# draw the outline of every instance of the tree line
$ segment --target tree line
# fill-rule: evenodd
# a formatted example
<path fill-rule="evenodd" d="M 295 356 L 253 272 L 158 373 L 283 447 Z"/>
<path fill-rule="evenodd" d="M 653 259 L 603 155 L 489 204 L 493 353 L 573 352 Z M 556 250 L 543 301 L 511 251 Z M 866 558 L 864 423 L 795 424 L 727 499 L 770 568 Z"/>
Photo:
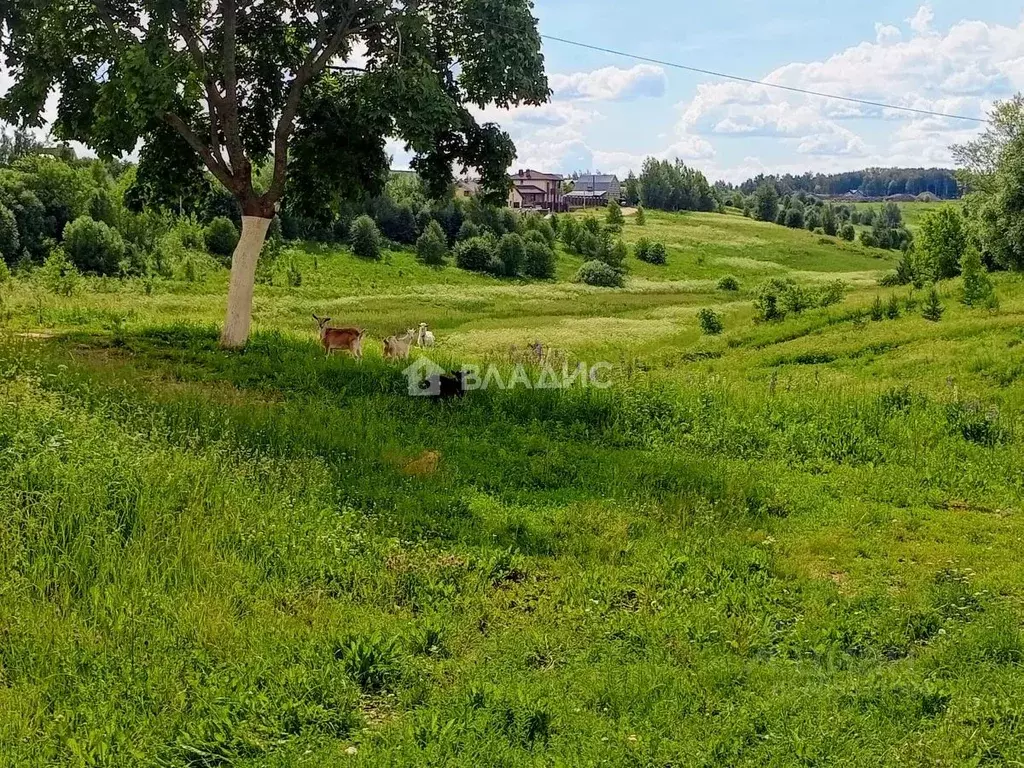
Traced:
<path fill-rule="evenodd" d="M 827 196 L 839 196 L 856 191 L 866 197 L 886 197 L 896 195 L 908 195 L 917 196 L 928 193 L 940 199 L 956 199 L 960 197 L 961 191 L 954 171 L 949 169 L 872 168 L 859 171 L 830 174 L 813 174 L 809 172 L 801 175 L 759 175 L 736 186 L 728 184 L 722 185 L 731 191 L 737 189 L 747 195 L 753 194 L 763 183 L 772 183 L 781 194 L 793 194 L 799 192 Z"/>
<path fill-rule="evenodd" d="M 698 170 L 687 166 L 677 158 L 674 162 L 651 157 L 644 161 L 639 178 L 631 171 L 623 187 L 624 200 L 631 208 L 641 204 L 646 208 L 670 212 L 685 211 L 715 211 L 720 209 L 721 203 L 704 174 Z"/>

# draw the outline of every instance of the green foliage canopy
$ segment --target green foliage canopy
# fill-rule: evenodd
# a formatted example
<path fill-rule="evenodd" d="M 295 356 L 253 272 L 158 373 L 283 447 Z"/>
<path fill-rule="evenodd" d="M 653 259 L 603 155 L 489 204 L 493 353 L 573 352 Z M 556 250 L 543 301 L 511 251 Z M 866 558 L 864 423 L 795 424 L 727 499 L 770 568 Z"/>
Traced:
<path fill-rule="evenodd" d="M 376 188 L 387 163 L 385 137 L 402 138 L 415 155 L 413 165 L 434 192 L 451 183 L 453 164 L 477 167 L 486 190 L 498 197 L 506 192 L 505 170 L 515 157 L 512 142 L 495 124 L 478 125 L 467 106 L 540 104 L 549 96 L 531 0 L 475 0 L 404 2 L 381 0 L 279 0 L 246 4 L 233 0 L 202 4 L 185 0 L 105 0 L 93 4 L 58 0 L 46 3 L 2 3 L 0 21 L 5 25 L 4 62 L 15 81 L 0 104 L 0 118 L 39 126 L 48 96 L 59 90 L 55 137 L 83 142 L 105 156 L 125 155 L 143 140 L 139 177 L 154 189 L 199 181 L 204 167 L 234 195 L 247 215 L 272 217 L 288 185 L 330 205 L 351 188 Z M 347 65 L 356 41 L 366 46 L 365 67 Z M 255 182 L 256 169 L 271 162 L 267 188 Z"/>

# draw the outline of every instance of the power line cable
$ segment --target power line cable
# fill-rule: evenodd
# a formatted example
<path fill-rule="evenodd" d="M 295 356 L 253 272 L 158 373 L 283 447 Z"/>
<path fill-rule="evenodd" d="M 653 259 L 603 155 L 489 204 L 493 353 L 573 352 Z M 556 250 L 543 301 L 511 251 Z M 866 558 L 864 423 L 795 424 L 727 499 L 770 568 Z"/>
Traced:
<path fill-rule="evenodd" d="M 652 58 L 547 34 L 540 34 L 541 39 L 548 40 L 585 49 L 699 74 L 806 95 L 837 100 L 857 104 L 929 116 L 973 122 L 983 124 L 989 123 L 987 119 L 895 105 L 882 102 L 832 94 L 780 84 L 767 82 L 744 77 Z"/>

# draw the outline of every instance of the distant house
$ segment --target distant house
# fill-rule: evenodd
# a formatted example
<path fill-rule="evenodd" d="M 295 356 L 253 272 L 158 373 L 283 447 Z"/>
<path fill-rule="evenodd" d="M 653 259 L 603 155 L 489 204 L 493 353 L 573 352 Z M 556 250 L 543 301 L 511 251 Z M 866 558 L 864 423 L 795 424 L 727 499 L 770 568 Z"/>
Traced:
<path fill-rule="evenodd" d="M 479 180 L 467 178 L 456 181 L 455 190 L 455 196 L 459 198 L 467 198 L 474 197 L 480 194 L 482 188 Z"/>
<path fill-rule="evenodd" d="M 605 193 L 606 197 L 606 201 L 613 199 L 621 202 L 622 192 L 621 182 L 616 175 L 584 175 L 575 180 L 574 192 Z"/>
<path fill-rule="evenodd" d="M 508 207 L 514 209 L 522 209 L 524 201 L 523 197 L 518 187 L 514 186 L 510 189 L 508 200 Z"/>
<path fill-rule="evenodd" d="M 601 207 L 607 206 L 610 194 L 606 191 L 597 191 L 581 190 L 577 188 L 565 195 L 565 200 L 570 208 L 578 208 Z"/>
<path fill-rule="evenodd" d="M 531 170 L 521 170 L 510 178 L 513 185 L 513 191 L 510 197 L 510 206 L 515 208 L 538 209 L 553 211 L 563 210 L 564 202 L 561 189 L 563 177 L 556 174 L 549 174 Z"/>

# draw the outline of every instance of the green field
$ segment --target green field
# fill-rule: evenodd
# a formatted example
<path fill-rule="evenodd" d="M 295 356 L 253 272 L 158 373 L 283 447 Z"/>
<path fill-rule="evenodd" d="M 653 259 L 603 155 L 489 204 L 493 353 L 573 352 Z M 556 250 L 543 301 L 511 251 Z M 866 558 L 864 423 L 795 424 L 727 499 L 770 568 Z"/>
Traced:
<path fill-rule="evenodd" d="M 291 249 L 303 285 L 258 287 L 253 342 L 242 354 L 216 348 L 228 274 L 216 269 L 195 282 L 87 279 L 73 297 L 58 297 L 29 277 L 0 289 L 0 764 L 15 766 L 570 766 L 1015 765 L 1024 762 L 1024 519 L 1024 283 L 1013 275 L 996 276 L 998 312 L 958 304 L 956 281 L 941 284 L 945 317 L 931 324 L 920 316 L 921 292 L 876 286 L 897 255 L 731 215 L 649 213 L 646 228 L 628 220 L 624 237 L 665 241 L 670 263 L 662 268 L 630 260 L 626 289 L 596 289 L 569 282 L 581 260 L 561 252 L 557 281 L 531 284 L 421 267 L 410 252 L 394 252 L 380 265 L 313 245 Z M 539 340 L 557 361 L 614 364 L 611 389 L 474 391 L 462 401 L 436 403 L 408 397 L 401 365 L 383 362 L 378 339 L 424 321 L 438 333 L 436 360 L 449 366 L 494 361 L 506 372 Z M 844 302 L 772 323 L 755 323 L 752 299 L 759 283 L 777 275 L 814 287 L 841 278 L 849 287 Z M 366 361 L 324 357 L 318 346 L 312 312 L 369 329 Z M 896 293 L 902 317 L 873 323 L 864 310 Z M 721 312 L 726 332 L 704 337 L 696 320 L 702 306 Z M 738 293 L 715 287 L 726 274 L 738 278 Z"/>

